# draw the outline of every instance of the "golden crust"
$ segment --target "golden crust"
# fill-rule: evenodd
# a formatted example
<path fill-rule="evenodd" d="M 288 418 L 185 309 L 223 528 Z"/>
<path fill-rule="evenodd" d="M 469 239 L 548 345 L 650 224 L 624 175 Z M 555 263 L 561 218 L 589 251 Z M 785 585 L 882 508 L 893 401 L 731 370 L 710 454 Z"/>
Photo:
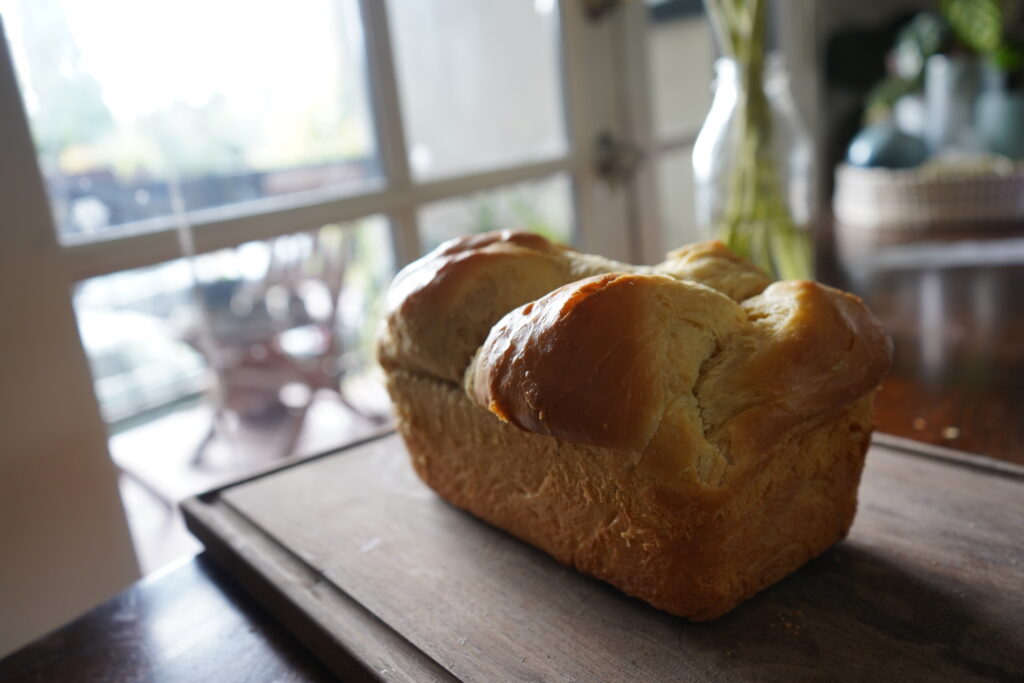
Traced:
<path fill-rule="evenodd" d="M 888 339 L 857 297 L 809 281 L 777 283 L 740 304 L 712 288 L 660 275 L 607 274 L 568 284 L 505 315 L 493 328 L 467 372 L 467 392 L 480 405 L 522 429 L 590 445 L 643 451 L 647 466 L 656 466 L 685 486 L 689 480 L 719 486 L 787 430 L 818 415 L 831 413 L 874 389 L 888 368 Z"/>
<path fill-rule="evenodd" d="M 719 240 L 691 244 L 669 253 L 665 261 L 654 268 L 658 271 L 679 279 L 696 281 L 718 290 L 737 301 L 742 301 L 763 291 L 773 281 L 766 274 L 731 251 Z"/>
<path fill-rule="evenodd" d="M 811 282 L 776 283 L 714 241 L 677 250 L 658 266 L 636 267 L 582 254 L 521 233 L 495 233 L 450 242 L 401 273 L 393 286 L 378 349 L 402 432 L 421 477 L 448 500 L 540 547 L 561 560 L 671 612 L 696 619 L 712 618 L 788 573 L 842 537 L 852 520 L 859 474 L 870 431 L 871 395 L 888 368 L 892 348 L 878 324 L 857 297 Z"/>
<path fill-rule="evenodd" d="M 512 308 L 540 296 L 571 280 L 565 249 L 556 248 L 541 237 L 519 233 L 499 233 L 460 239 L 447 243 L 398 274 L 389 291 L 385 326 L 379 345 L 379 357 L 383 368 L 402 367 L 419 371 L 448 381 L 459 382 L 469 360 L 495 321 Z"/>
<path fill-rule="evenodd" d="M 493 324 L 513 308 L 536 299 L 558 287 L 594 275 L 616 272 L 654 273 L 662 271 L 678 279 L 695 279 L 706 275 L 725 288 L 721 291 L 745 293 L 762 290 L 769 281 L 761 272 L 716 243 L 705 243 L 707 248 L 694 250 L 690 257 L 672 258 L 659 266 L 643 267 L 620 263 L 553 244 L 536 234 L 504 231 L 453 239 L 401 271 L 389 290 L 386 315 L 378 346 L 379 361 L 385 369 L 401 367 L 459 383 L 472 355 L 488 335 Z"/>
<path fill-rule="evenodd" d="M 700 365 L 714 352 L 721 339 L 746 320 L 739 305 L 714 289 L 664 276 L 611 273 L 574 282 L 510 312 L 496 324 L 471 365 L 467 375 L 471 396 L 498 416 L 526 430 L 598 446 L 643 450 L 654 436 L 671 403 L 692 393 Z"/>

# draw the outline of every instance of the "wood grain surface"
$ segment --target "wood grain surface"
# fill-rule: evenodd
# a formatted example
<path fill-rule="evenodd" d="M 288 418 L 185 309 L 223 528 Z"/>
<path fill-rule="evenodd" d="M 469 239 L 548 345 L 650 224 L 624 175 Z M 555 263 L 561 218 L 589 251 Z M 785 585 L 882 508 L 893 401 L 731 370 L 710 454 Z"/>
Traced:
<path fill-rule="evenodd" d="M 251 576 L 245 582 L 261 595 L 271 586 L 270 608 L 296 632 L 318 634 L 322 644 L 331 640 L 381 678 L 491 680 L 1015 680 L 1024 679 L 1024 557 L 1020 531 L 1024 526 L 1024 481 L 1011 472 L 999 474 L 875 446 L 868 457 L 858 517 L 848 540 L 716 622 L 695 624 L 667 615 L 560 565 L 538 551 L 444 503 L 414 477 L 399 437 L 391 436 L 249 481 L 186 503 L 189 523 L 228 568 Z M 373 622 L 375 630 L 358 642 L 337 628 L 353 614 Z M 291 610 L 280 611 L 282 597 Z"/>
<path fill-rule="evenodd" d="M 76 682 L 103 683 L 135 681 L 245 683 L 331 682 L 336 678 L 258 604 L 219 569 L 201 556 L 169 571 L 148 577 L 102 605 L 0 661 L 0 681 L 51 683 Z"/>
<path fill-rule="evenodd" d="M 817 238 L 819 280 L 861 295 L 893 339 L 895 352 L 892 371 L 876 398 L 876 420 L 879 430 L 903 437 L 1024 465 L 1024 296 L 1024 261 L 1019 257 L 1024 239 L 1024 220 L 1004 224 L 978 223 L 956 226 L 893 226 L 873 231 L 828 220 Z"/>

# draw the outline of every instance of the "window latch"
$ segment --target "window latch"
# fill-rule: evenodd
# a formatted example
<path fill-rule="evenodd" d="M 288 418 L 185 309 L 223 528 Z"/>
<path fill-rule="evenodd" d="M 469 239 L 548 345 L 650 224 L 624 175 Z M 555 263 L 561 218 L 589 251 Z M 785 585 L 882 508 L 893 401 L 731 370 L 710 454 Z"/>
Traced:
<path fill-rule="evenodd" d="M 583 5 L 589 18 L 593 21 L 599 21 L 606 15 L 617 8 L 621 4 L 621 0 L 583 0 Z"/>
<path fill-rule="evenodd" d="M 617 186 L 631 181 L 643 159 L 644 153 L 638 146 L 631 142 L 617 138 L 614 134 L 606 131 L 599 134 L 596 139 L 595 146 L 594 166 L 596 174 L 612 187 Z"/>

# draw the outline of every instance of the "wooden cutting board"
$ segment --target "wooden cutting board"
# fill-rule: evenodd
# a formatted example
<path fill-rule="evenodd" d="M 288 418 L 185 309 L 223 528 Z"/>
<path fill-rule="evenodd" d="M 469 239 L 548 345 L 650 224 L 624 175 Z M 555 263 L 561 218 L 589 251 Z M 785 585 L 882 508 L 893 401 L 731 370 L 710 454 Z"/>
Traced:
<path fill-rule="evenodd" d="M 293 465 L 194 498 L 183 504 L 187 524 L 217 559 L 340 676 L 408 680 L 644 680 L 1024 680 L 1024 482 L 1019 471 L 946 461 L 875 444 L 868 456 L 858 516 L 849 538 L 785 580 L 715 622 L 697 625 L 666 614 L 557 564 L 544 554 L 444 503 L 414 476 L 400 438 L 391 435 Z"/>

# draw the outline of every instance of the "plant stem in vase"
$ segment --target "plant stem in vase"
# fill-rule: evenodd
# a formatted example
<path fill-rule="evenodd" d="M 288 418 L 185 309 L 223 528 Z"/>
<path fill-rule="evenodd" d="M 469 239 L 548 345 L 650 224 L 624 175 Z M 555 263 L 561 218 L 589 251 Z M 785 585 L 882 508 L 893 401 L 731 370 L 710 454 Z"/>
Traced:
<path fill-rule="evenodd" d="M 776 118 L 789 117 L 788 127 L 801 129 L 794 105 L 770 101 L 768 93 L 775 92 L 789 98 L 787 86 L 766 89 L 764 39 L 767 9 L 767 0 L 706 0 L 707 8 L 727 63 L 719 65 L 716 100 L 720 97 L 723 86 L 728 87 L 726 105 L 714 104 L 695 147 L 694 160 L 699 196 L 708 205 L 697 212 L 702 221 L 731 248 L 775 276 L 785 279 L 799 279 L 812 277 L 810 244 L 806 231 L 797 224 L 790 203 L 804 194 L 809 205 L 810 155 L 807 143 L 802 150 L 779 144 Z M 793 179 L 789 155 L 801 156 L 802 178 Z M 805 221 L 811 210 L 806 205 L 803 212 Z M 714 187 L 699 187 L 710 182 Z"/>

